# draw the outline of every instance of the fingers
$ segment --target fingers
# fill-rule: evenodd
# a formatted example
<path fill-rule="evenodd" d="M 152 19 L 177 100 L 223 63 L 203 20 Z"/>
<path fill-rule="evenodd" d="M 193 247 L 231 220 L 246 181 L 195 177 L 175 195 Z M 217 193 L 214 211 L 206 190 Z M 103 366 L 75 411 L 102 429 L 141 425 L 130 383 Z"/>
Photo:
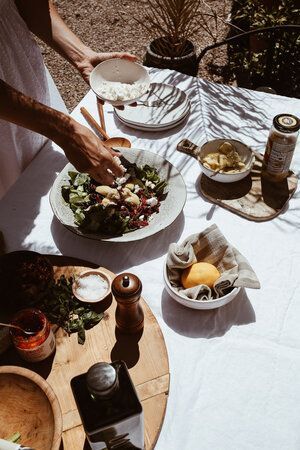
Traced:
<path fill-rule="evenodd" d="M 94 169 L 89 172 L 93 179 L 99 183 L 101 183 L 105 185 L 112 185 L 114 181 L 114 176 L 107 171 L 103 170 L 103 167 L 101 170 L 97 169 Z"/>
<path fill-rule="evenodd" d="M 111 148 L 101 145 L 97 148 L 102 157 L 100 162 L 99 160 L 99 165 L 91 170 L 90 174 L 93 176 L 91 172 L 98 178 L 94 178 L 98 181 L 107 183 L 112 184 L 116 177 L 122 176 L 124 172 L 124 168 L 113 156 L 119 156 L 119 153 L 112 150 Z"/>
<path fill-rule="evenodd" d="M 126 59 L 130 61 L 134 62 L 138 60 L 137 56 L 133 55 L 129 53 L 123 52 L 124 53 L 119 53 L 119 58 L 124 59 Z"/>

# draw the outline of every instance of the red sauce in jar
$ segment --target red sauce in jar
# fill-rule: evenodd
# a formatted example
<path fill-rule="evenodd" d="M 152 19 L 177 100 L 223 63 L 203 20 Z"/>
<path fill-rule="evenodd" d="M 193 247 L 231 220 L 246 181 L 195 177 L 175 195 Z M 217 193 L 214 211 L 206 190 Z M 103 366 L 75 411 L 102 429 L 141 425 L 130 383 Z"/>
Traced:
<path fill-rule="evenodd" d="M 33 333 L 32 335 L 26 334 L 20 330 L 12 329 L 11 334 L 14 345 L 21 356 L 28 361 L 40 361 L 46 358 L 54 351 L 55 345 L 55 339 L 49 322 L 44 314 L 36 308 L 28 308 L 18 312 L 13 319 L 12 324 L 19 326 L 24 330 Z"/>

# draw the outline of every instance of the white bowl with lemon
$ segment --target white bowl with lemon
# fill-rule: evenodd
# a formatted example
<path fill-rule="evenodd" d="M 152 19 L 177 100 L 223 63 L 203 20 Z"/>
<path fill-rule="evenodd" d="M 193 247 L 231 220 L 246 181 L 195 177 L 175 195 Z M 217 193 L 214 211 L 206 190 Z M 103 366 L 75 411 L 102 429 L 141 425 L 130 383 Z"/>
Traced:
<path fill-rule="evenodd" d="M 232 301 L 240 291 L 241 287 L 233 287 L 229 293 L 216 299 L 206 300 L 197 300 L 189 298 L 183 294 L 175 290 L 172 286 L 169 279 L 167 265 L 165 262 L 164 271 L 164 279 L 167 292 L 173 299 L 184 306 L 194 309 L 203 310 L 215 309 L 225 305 Z M 220 273 L 216 267 L 211 264 L 204 262 L 198 262 L 183 271 L 181 279 L 184 288 L 190 288 L 202 284 L 204 284 L 211 288 L 212 288 L 216 280 L 220 277 Z"/>

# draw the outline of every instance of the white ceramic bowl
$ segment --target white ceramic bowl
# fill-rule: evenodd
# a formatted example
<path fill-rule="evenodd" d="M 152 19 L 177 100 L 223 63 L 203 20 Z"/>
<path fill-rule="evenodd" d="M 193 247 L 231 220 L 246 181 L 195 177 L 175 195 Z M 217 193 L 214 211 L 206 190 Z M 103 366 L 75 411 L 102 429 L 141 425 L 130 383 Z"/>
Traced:
<path fill-rule="evenodd" d="M 133 103 L 150 88 L 150 79 L 147 70 L 141 65 L 125 59 L 113 58 L 98 64 L 93 70 L 90 75 L 90 84 L 91 88 L 99 98 L 115 106 L 120 106 Z M 145 88 L 138 97 L 128 99 L 113 101 L 102 96 L 99 90 L 102 82 L 114 84 L 116 82 L 131 84 L 145 84 Z"/>
<path fill-rule="evenodd" d="M 80 301 L 84 303 L 94 304 L 98 304 L 102 301 L 105 300 L 110 293 L 111 291 L 111 281 L 107 274 L 101 270 L 97 269 L 98 270 L 89 270 L 82 272 L 78 275 L 73 283 L 72 288 L 73 293 L 76 298 Z M 78 281 L 83 278 L 88 276 L 90 275 L 96 275 L 100 277 L 107 282 L 108 287 L 106 291 L 96 299 L 94 300 L 89 300 L 86 298 L 78 294 L 77 290 L 78 288 Z"/>
<path fill-rule="evenodd" d="M 251 148 L 239 141 L 232 139 L 216 139 L 207 142 L 202 146 L 199 154 L 198 159 L 201 169 L 205 175 L 215 181 L 225 183 L 230 183 L 238 181 L 248 176 L 250 172 L 255 158 L 252 152 Z M 236 173 L 217 173 L 213 170 L 206 167 L 202 163 L 202 159 L 208 154 L 216 152 L 220 145 L 225 142 L 229 142 L 232 143 L 239 154 L 241 158 L 242 162 L 244 162 L 246 166 L 246 170 Z"/>
<path fill-rule="evenodd" d="M 165 262 L 164 271 L 164 276 L 165 286 L 168 293 L 174 300 L 186 307 L 194 309 L 202 310 L 206 310 L 218 308 L 227 304 L 233 300 L 240 291 L 241 287 L 233 288 L 231 292 L 217 299 L 203 301 L 195 300 L 189 298 L 179 293 L 172 287 L 168 277 L 167 269 L 167 265 Z"/>

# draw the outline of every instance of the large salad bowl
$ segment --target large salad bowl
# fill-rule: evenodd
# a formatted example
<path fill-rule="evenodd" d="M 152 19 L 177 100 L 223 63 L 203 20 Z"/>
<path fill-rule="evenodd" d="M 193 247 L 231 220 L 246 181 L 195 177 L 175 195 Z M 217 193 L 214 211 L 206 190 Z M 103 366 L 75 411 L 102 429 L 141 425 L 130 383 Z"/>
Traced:
<path fill-rule="evenodd" d="M 110 236 L 106 234 L 86 232 L 75 224 L 73 212 L 62 196 L 62 187 L 68 184 L 69 180 L 68 172 L 75 170 L 71 164 L 67 164 L 57 177 L 52 187 L 50 194 L 50 203 L 54 214 L 61 223 L 71 231 L 83 237 L 96 240 L 118 242 L 128 242 L 143 239 L 152 235 L 166 228 L 173 223 L 183 209 L 186 199 L 186 187 L 183 178 L 176 168 L 168 161 L 157 154 L 144 150 L 132 148 L 131 149 L 119 148 L 122 154 L 130 163 L 134 163 L 140 166 L 148 165 L 157 169 L 160 178 L 166 180 L 168 184 L 165 189 L 166 195 L 165 199 L 161 201 L 159 212 L 154 214 L 151 219 L 148 226 L 117 236 Z"/>

